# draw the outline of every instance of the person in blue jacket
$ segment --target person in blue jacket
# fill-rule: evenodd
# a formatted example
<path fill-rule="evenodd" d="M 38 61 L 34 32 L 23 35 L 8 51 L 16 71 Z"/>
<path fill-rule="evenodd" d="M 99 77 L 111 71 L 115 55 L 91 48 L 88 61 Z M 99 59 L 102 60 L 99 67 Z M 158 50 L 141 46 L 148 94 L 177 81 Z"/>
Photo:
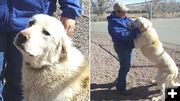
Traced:
<path fill-rule="evenodd" d="M 117 81 L 116 88 L 118 91 L 118 92 L 122 93 L 126 91 L 126 80 L 127 74 L 131 65 L 131 56 L 132 50 L 134 47 L 134 45 L 133 41 L 140 32 L 141 31 L 137 28 L 135 28 L 133 29 L 129 27 L 131 22 L 130 18 L 129 18 L 126 16 L 126 12 L 129 10 L 126 6 L 126 5 L 121 2 L 116 2 L 113 7 L 113 12 L 107 17 L 108 23 L 108 31 L 112 39 L 114 46 L 115 51 L 118 55 L 119 60 L 120 64 L 120 67 L 118 76 Z"/>
<path fill-rule="evenodd" d="M 22 97 L 21 76 L 22 57 L 20 53 L 15 47 L 13 44 L 14 37 L 15 37 L 17 33 L 25 28 L 27 23 L 29 19 L 30 18 L 35 14 L 41 13 L 50 15 L 51 16 L 56 9 L 56 2 L 57 0 L 0 0 L 0 101 L 22 101 L 23 97 Z M 75 21 L 76 17 L 80 16 L 82 10 L 80 0 L 58 0 L 58 2 L 60 6 L 61 11 L 62 9 L 61 20 L 66 30 L 68 35 L 71 36 L 73 32 L 75 24 Z"/>

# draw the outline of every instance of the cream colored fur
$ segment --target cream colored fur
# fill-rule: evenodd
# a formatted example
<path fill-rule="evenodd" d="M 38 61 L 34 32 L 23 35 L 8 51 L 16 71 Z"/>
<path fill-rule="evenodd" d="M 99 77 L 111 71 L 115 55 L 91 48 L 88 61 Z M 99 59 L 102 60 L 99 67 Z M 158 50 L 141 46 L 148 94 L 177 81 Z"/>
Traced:
<path fill-rule="evenodd" d="M 134 41 L 135 46 L 136 48 L 140 48 L 144 56 L 148 59 L 155 63 L 156 63 L 158 69 L 158 73 L 156 77 L 156 81 L 161 90 L 162 95 L 153 98 L 151 99 L 155 101 L 162 100 L 162 96 L 164 96 L 165 90 L 165 85 L 166 87 L 168 83 L 171 86 L 179 86 L 179 83 L 177 83 L 174 81 L 176 78 L 178 74 L 178 68 L 173 60 L 163 48 L 163 46 L 159 39 L 158 35 L 156 31 L 153 27 L 151 22 L 144 18 L 140 17 L 138 18 L 132 22 L 132 26 L 139 28 L 144 27 L 146 30 L 143 32 L 137 35 L 137 37 Z"/>
<path fill-rule="evenodd" d="M 89 66 L 88 62 L 84 57 L 79 50 L 72 46 L 71 40 L 67 35 L 61 22 L 54 18 L 47 15 L 39 14 L 32 17 L 32 19 L 26 29 L 21 31 L 17 36 L 14 43 L 21 52 L 23 57 L 22 79 L 24 90 L 24 100 L 27 101 L 89 101 Z M 21 39 L 18 35 L 23 34 L 28 39 L 23 44 L 19 44 L 17 40 Z M 50 35 L 46 34 L 47 31 Z M 35 21 L 34 24 L 32 21 Z"/>

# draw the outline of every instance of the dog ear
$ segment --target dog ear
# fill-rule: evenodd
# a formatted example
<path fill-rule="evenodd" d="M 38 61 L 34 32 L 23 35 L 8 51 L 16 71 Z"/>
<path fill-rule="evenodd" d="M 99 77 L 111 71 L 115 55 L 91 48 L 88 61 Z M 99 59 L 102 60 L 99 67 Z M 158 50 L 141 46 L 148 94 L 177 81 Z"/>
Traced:
<path fill-rule="evenodd" d="M 147 27 L 152 27 L 152 25 L 151 21 L 148 20 L 148 19 L 141 17 L 139 17 L 139 20 L 145 29 L 149 28 Z"/>
<path fill-rule="evenodd" d="M 61 38 L 59 42 L 59 46 L 57 47 L 60 49 L 58 49 L 60 52 L 60 61 L 62 61 L 66 59 L 67 57 L 67 48 L 63 38 Z"/>
<path fill-rule="evenodd" d="M 67 55 L 67 51 L 65 46 L 62 46 L 62 48 L 60 56 L 60 60 L 65 59 L 66 59 Z"/>
<path fill-rule="evenodd" d="M 68 52 L 71 51 L 72 43 L 70 37 L 68 37 L 69 36 L 65 35 L 63 36 L 62 36 L 59 42 L 61 43 L 59 43 L 61 47 L 59 48 L 62 48 L 58 50 L 61 50 L 60 57 L 60 61 L 62 61 L 66 59 L 67 59 L 68 55 Z"/>

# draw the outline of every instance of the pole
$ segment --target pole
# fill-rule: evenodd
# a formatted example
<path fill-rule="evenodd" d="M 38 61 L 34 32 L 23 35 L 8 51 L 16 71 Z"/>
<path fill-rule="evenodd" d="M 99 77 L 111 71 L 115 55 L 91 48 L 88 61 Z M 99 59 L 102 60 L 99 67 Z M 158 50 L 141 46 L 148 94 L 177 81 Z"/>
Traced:
<path fill-rule="evenodd" d="M 150 3 L 150 20 L 152 20 L 152 0 Z"/>

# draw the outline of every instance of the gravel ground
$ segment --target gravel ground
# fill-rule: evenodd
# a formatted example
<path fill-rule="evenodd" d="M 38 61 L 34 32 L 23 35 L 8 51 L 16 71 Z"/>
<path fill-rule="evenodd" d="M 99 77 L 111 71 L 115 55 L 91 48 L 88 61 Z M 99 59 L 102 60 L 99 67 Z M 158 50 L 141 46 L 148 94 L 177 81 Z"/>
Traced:
<path fill-rule="evenodd" d="M 79 49 L 82 53 L 83 54 L 84 54 L 86 58 L 89 58 L 89 1 L 85 0 L 81 0 L 82 2 L 83 7 L 81 8 L 83 8 L 82 11 L 82 15 L 76 19 L 75 31 L 72 39 L 73 43 L 73 45 Z M 54 16 L 58 19 L 59 19 L 59 15 L 63 12 L 59 9 L 60 7 L 60 6 L 57 2 L 56 6 L 57 6 L 56 12 L 54 12 Z"/>
<path fill-rule="evenodd" d="M 89 19 L 90 21 L 89 14 L 89 1 L 87 0 L 81 0 L 82 2 L 82 7 L 83 9 L 82 14 L 76 21 L 75 32 L 73 38 L 74 45 L 87 57 L 85 58 L 89 58 L 89 27 L 90 29 L 89 24 Z"/>
<path fill-rule="evenodd" d="M 73 36 L 73 42 L 76 48 L 77 47 L 88 59 L 89 55 L 89 17 L 85 15 L 83 15 L 77 19 L 75 28 L 75 32 Z"/>
<path fill-rule="evenodd" d="M 133 101 L 148 101 L 153 97 L 159 94 L 161 92 L 157 89 L 157 85 L 152 85 L 150 82 L 151 79 L 155 78 L 155 77 L 157 73 L 157 69 L 155 66 L 155 64 L 149 61 L 141 54 L 140 50 L 136 49 L 133 50 L 133 64 L 128 74 L 127 81 L 127 95 L 119 95 L 115 88 L 115 80 L 116 80 L 119 68 L 119 64 L 116 53 L 115 54 L 110 36 L 106 34 L 96 33 L 91 33 L 91 54 L 90 58 L 91 64 L 91 100 L 94 101 Z M 174 60 L 179 68 L 180 66 L 180 46 L 170 44 L 162 42 L 164 43 L 164 48 L 170 55 Z M 177 81 L 180 81 L 180 75 L 178 75 Z"/>

